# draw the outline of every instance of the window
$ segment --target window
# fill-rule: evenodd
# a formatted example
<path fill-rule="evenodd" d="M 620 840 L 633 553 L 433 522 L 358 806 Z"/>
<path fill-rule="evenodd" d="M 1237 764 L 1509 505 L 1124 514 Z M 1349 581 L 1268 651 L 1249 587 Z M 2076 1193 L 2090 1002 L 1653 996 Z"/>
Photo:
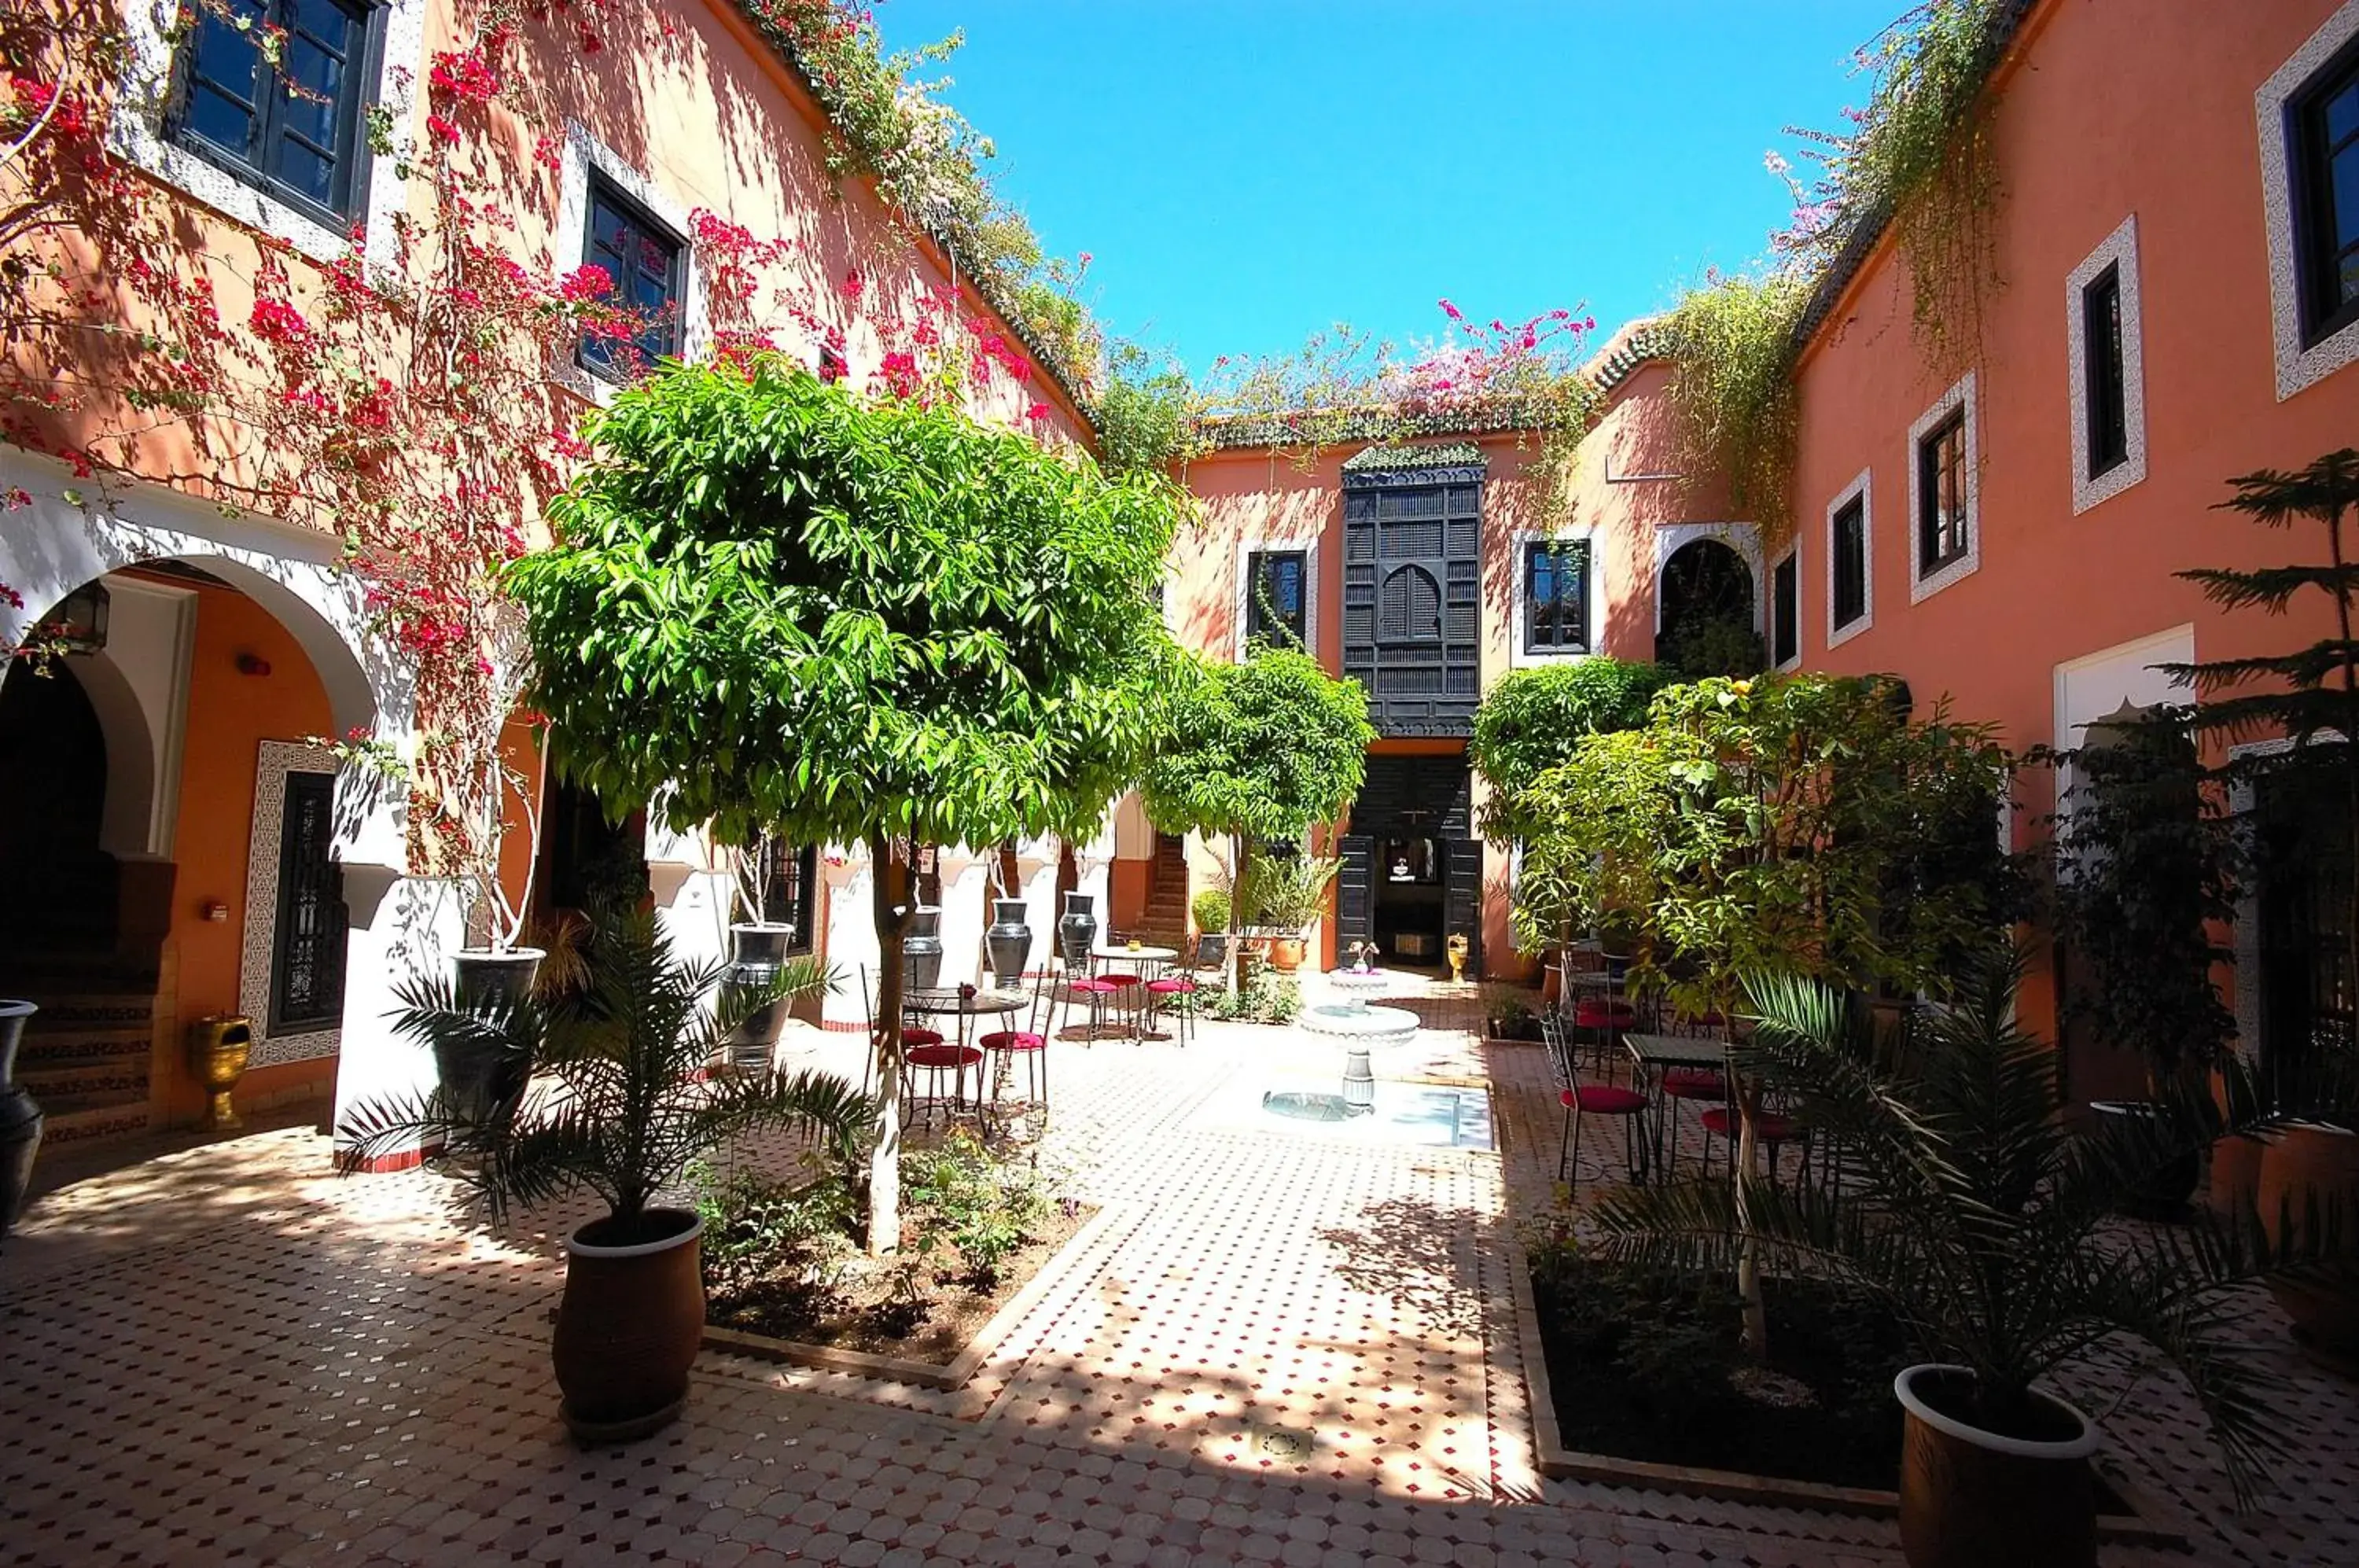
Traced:
<path fill-rule="evenodd" d="M 2125 366 L 2122 283 L 2119 264 L 2109 264 L 2082 291 L 2085 413 L 2087 424 L 2086 477 L 2094 480 L 2127 461 L 2129 453 Z"/>
<path fill-rule="evenodd" d="M 594 334 L 584 337 L 579 355 L 586 367 L 611 379 L 624 378 L 677 352 L 682 245 L 679 241 L 594 170 L 590 178 L 584 263 L 603 268 L 614 286 L 611 302 L 643 318 L 644 329 L 627 341 Z"/>
<path fill-rule="evenodd" d="M 1959 408 L 1918 441 L 1918 557 L 1920 574 L 1929 575 L 1964 558 L 1969 545 L 1965 499 L 1965 411 Z"/>
<path fill-rule="evenodd" d="M 2347 49 L 2321 71 L 2314 85 L 2305 87 L 2291 106 L 2296 184 L 2294 212 L 2299 256 L 2303 344 L 2314 344 L 2359 317 L 2359 53 Z"/>
<path fill-rule="evenodd" d="M 769 920 L 792 926 L 794 931 L 787 945 L 789 952 L 805 953 L 813 950 L 817 878 L 816 846 L 808 845 L 798 847 L 772 841 L 764 902 Z"/>
<path fill-rule="evenodd" d="M 271 965 L 270 1013 L 266 1033 L 274 1036 L 341 1025 L 346 962 L 346 917 L 340 865 L 333 855 L 333 775 L 291 771 L 287 774 L 279 852 L 280 872 Z"/>
<path fill-rule="evenodd" d="M 358 130 L 374 76 L 373 33 L 379 8 L 363 0 L 224 0 L 222 7 L 198 6 L 180 57 L 179 106 L 171 129 L 179 145 L 278 198 L 339 225 L 352 215 L 364 185 L 356 175 L 366 150 Z M 276 65 L 264 52 L 265 34 L 280 36 Z"/>
<path fill-rule="evenodd" d="M 1248 556 L 1245 625 L 1247 644 L 1263 642 L 1307 649 L 1309 634 L 1308 553 L 1302 550 L 1255 551 Z"/>
<path fill-rule="evenodd" d="M 1523 563 L 1525 626 L 1524 652 L 1589 652 L 1588 608 L 1591 543 L 1585 539 L 1569 540 L 1533 540 L 1526 542 Z"/>
<path fill-rule="evenodd" d="M 1836 508 L 1831 517 L 1832 626 L 1839 630 L 1864 621 L 1869 612 L 1869 562 L 1867 535 L 1867 499 L 1864 490 L 1847 496 Z"/>
<path fill-rule="evenodd" d="M 1781 668 L 1795 662 L 1799 656 L 1799 552 L 1789 550 L 1773 570 L 1771 623 L 1773 667 Z"/>

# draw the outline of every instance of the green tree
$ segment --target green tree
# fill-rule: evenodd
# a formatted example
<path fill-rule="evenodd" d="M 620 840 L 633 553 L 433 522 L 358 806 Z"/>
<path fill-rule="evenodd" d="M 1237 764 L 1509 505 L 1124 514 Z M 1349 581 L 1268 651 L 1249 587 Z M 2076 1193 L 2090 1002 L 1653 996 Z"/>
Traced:
<path fill-rule="evenodd" d="M 1230 962 L 1234 989 L 1239 917 L 1252 903 L 1245 881 L 1248 842 L 1297 836 L 1338 816 L 1357 794 L 1364 777 L 1366 747 L 1375 739 L 1364 691 L 1356 682 L 1332 678 L 1317 660 L 1300 652 L 1262 648 L 1243 664 L 1214 663 L 1198 659 L 1184 665 L 1168 702 L 1166 725 L 1140 775 L 1141 797 L 1150 817 L 1162 831 L 1224 836 L 1230 844 Z"/>
<path fill-rule="evenodd" d="M 565 736 L 566 770 L 608 801 L 651 800 L 676 829 L 709 822 L 724 842 L 744 843 L 766 829 L 796 842 L 862 844 L 870 854 L 880 957 L 875 1048 L 881 1083 L 899 1081 L 903 936 L 915 903 L 909 873 L 915 846 L 1090 832 L 1132 778 L 1156 722 L 1158 671 L 1173 655 L 1151 595 L 1185 503 L 1170 482 L 1149 474 L 1108 481 L 1086 458 L 1069 458 L 937 404 L 863 398 L 775 355 L 741 366 L 669 366 L 592 420 L 594 460 L 552 510 L 561 543 L 518 564 L 511 577 L 538 659 L 537 702 Z M 898 1107 L 886 1093 L 870 1164 L 871 1247 L 889 1249 L 897 1236 Z"/>
<path fill-rule="evenodd" d="M 1593 734 L 1636 728 L 1645 724 L 1653 696 L 1676 678 L 1661 666 L 1599 657 L 1520 668 L 1504 675 L 1484 696 L 1473 714 L 1469 756 L 1489 788 L 1481 822 L 1485 837 L 1511 842 L 1526 836 L 1515 811 L 1516 800 L 1541 774 L 1568 761 L 1581 739 Z"/>
<path fill-rule="evenodd" d="M 2235 738 L 2281 735 L 2295 743 L 2286 757 L 2269 766 L 2336 768 L 2345 805 L 2336 830 L 2345 836 L 2342 845 L 2315 845 L 2315 853 L 2348 852 L 2349 836 L 2359 823 L 2359 568 L 2344 531 L 2359 498 L 2359 450 L 2345 448 L 2325 454 L 2299 471 L 2261 470 L 2229 480 L 2236 494 L 2218 506 L 2275 529 L 2304 519 L 2322 526 L 2327 561 L 2253 570 L 2196 569 L 2176 574 L 2201 586 L 2207 599 L 2227 610 L 2258 608 L 2281 616 L 2299 599 L 2320 593 L 2333 606 L 2334 634 L 2288 652 L 2169 667 L 2174 676 L 2192 682 L 2199 694 L 2197 727 Z M 2359 977 L 2359 876 L 2349 886 L 2347 977 Z M 2329 734 L 2342 744 L 2313 748 L 2313 742 Z"/>

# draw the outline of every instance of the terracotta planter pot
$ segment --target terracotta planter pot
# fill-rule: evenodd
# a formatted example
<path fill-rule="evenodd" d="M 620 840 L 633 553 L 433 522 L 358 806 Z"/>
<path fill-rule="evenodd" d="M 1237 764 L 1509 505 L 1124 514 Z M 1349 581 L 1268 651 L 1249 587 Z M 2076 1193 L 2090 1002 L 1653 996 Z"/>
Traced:
<path fill-rule="evenodd" d="M 2321 1124 L 2294 1122 L 2270 1138 L 2259 1162 L 2256 1197 L 2262 1224 L 2273 1243 L 2281 1241 L 2288 1225 L 2300 1230 L 2313 1201 L 2322 1215 L 2338 1207 L 2346 1242 L 2359 1227 L 2359 1134 Z M 2321 1358 L 2346 1367 L 2359 1362 L 2359 1270 L 2347 1267 L 2333 1278 L 2268 1280 L 2270 1291 L 2293 1321 L 2297 1339 Z"/>
<path fill-rule="evenodd" d="M 1280 973 L 1290 974 L 1299 971 L 1307 955 L 1306 940 L 1299 936 L 1284 936 L 1271 939 L 1269 948 L 1269 959 L 1271 967 Z"/>
<path fill-rule="evenodd" d="M 2230 1214 L 2256 1202 L 2261 1162 L 2267 1147 L 2260 1138 L 2247 1135 L 2236 1135 L 2217 1139 L 2212 1147 L 2207 1202 L 2213 1212 Z"/>
<path fill-rule="evenodd" d="M 576 1439 L 583 1443 L 625 1442 L 644 1437 L 676 1420 L 687 1398 L 690 1373 L 701 1340 L 705 1306 L 700 1269 L 701 1217 L 685 1210 L 648 1210 L 629 1228 L 611 1216 L 584 1225 L 570 1238 L 568 1273 L 555 1328 L 552 1360 L 564 1399 L 561 1415 Z"/>
<path fill-rule="evenodd" d="M 2021 1439 L 1983 1430 L 1952 1411 L 1962 1410 L 1973 1375 L 1961 1366 L 1924 1365 L 1907 1368 L 1895 1379 L 1895 1392 L 1907 1412 L 1900 1487 L 1900 1528 L 1906 1559 L 1915 1568 L 2093 1568 L 2096 1562 L 2096 1491 L 2088 1459 L 2100 1442 L 2095 1425 L 2071 1406 L 2045 1396 L 2032 1396 L 2056 1428 L 2053 1435 Z"/>

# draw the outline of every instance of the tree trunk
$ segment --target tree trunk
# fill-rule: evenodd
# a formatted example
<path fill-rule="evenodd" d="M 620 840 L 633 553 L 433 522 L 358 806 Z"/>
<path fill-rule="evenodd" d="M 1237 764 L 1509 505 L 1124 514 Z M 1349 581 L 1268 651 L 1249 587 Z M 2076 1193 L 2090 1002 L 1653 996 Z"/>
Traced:
<path fill-rule="evenodd" d="M 902 1068 L 901 1017 L 904 982 L 904 959 L 901 943 L 913 910 L 907 893 L 911 867 L 896 855 L 893 841 L 873 836 L 869 842 L 873 892 L 873 921 L 879 945 L 878 985 L 872 1048 L 879 1087 L 878 1117 L 870 1166 L 868 1246 L 871 1256 L 882 1256 L 897 1249 L 900 1129 L 899 1089 Z"/>
<path fill-rule="evenodd" d="M 1230 835 L 1232 854 L 1230 877 L 1231 889 L 1226 960 L 1227 969 L 1227 987 L 1231 996 L 1241 1000 L 1243 916 L 1246 893 L 1245 882 L 1246 864 L 1245 834 L 1233 832 Z"/>
<path fill-rule="evenodd" d="M 1733 1164 L 1737 1212 L 1742 1238 L 1737 1282 L 1742 1303 L 1742 1335 L 1744 1350 L 1756 1365 L 1766 1365 L 1768 1357 L 1768 1334 L 1760 1268 L 1758 1239 L 1750 1213 L 1747 1186 L 1757 1151 L 1755 1120 L 1758 1106 L 1758 1087 L 1734 1076 L 1740 1116 Z"/>

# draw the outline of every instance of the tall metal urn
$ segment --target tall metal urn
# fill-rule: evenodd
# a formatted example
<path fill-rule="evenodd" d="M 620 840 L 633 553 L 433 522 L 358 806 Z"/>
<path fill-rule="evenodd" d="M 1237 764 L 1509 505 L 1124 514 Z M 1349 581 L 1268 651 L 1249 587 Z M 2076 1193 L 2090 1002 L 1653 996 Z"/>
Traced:
<path fill-rule="evenodd" d="M 733 961 L 723 981 L 724 991 L 743 997 L 772 991 L 788 960 L 788 949 L 796 936 L 796 928 L 791 924 L 746 922 L 732 924 Z M 773 1066 L 774 1051 L 788 1017 L 788 1004 L 775 997 L 750 1008 L 724 1042 L 729 1065 L 747 1073 L 766 1073 Z"/>
<path fill-rule="evenodd" d="M 916 909 L 902 943 L 905 966 L 904 985 L 915 989 L 933 988 L 939 985 L 944 949 L 940 935 L 940 909 L 933 905 Z"/>
<path fill-rule="evenodd" d="M 30 1094 L 15 1081 L 15 1063 L 26 1022 L 38 1009 L 35 1004 L 19 1000 L 0 1000 L 0 1240 L 5 1240 L 19 1214 L 28 1191 L 33 1166 L 43 1134 L 44 1115 Z"/>
<path fill-rule="evenodd" d="M 1019 986 L 1028 960 L 1033 934 L 1027 921 L 1027 908 L 1022 899 L 997 899 L 993 902 L 994 921 L 985 932 L 984 942 L 990 966 L 996 982 L 1003 988 Z"/>
<path fill-rule="evenodd" d="M 1060 951 L 1068 971 L 1079 975 L 1089 970 L 1099 928 L 1094 908 L 1094 895 L 1074 891 L 1064 894 L 1064 909 L 1058 926 Z"/>

